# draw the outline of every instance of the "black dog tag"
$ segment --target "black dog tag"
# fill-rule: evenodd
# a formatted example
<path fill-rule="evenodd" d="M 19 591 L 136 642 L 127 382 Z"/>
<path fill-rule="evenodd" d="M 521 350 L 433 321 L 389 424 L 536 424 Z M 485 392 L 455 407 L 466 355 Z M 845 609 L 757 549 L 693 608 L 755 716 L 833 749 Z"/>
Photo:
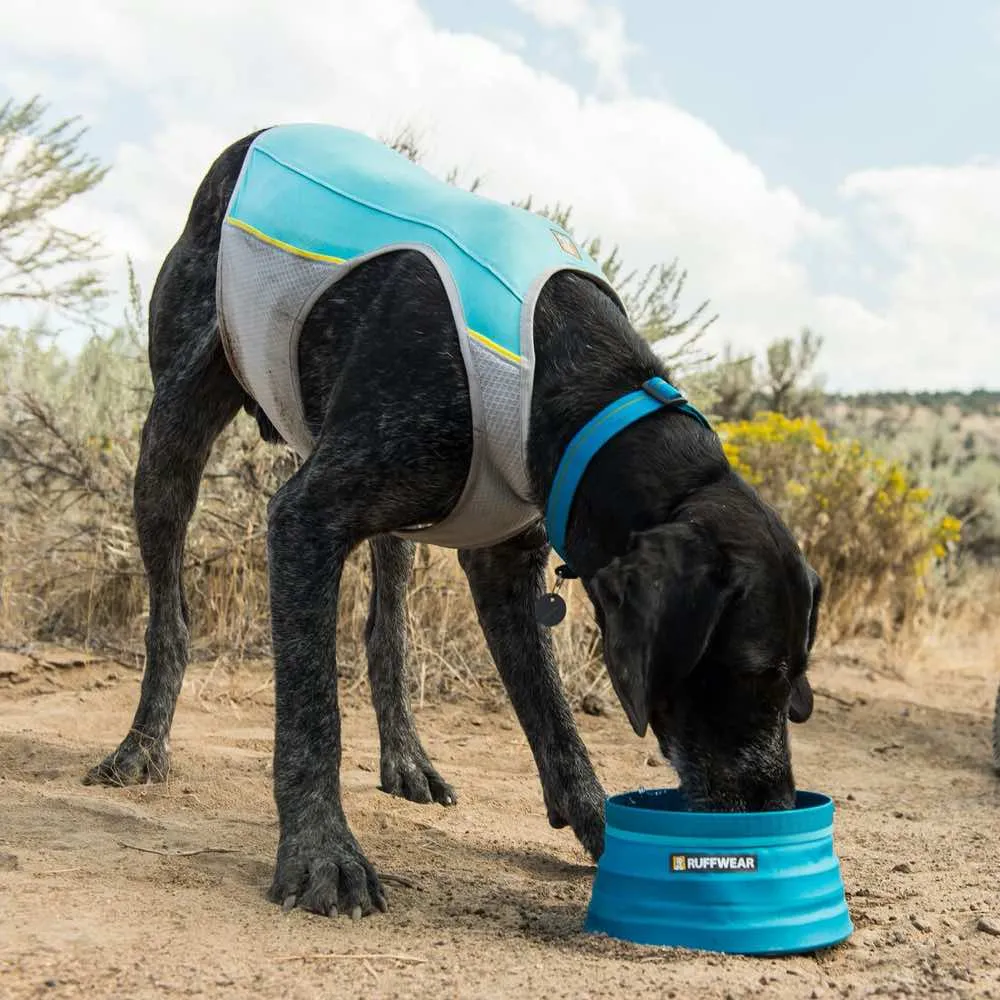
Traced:
<path fill-rule="evenodd" d="M 567 608 L 564 600 L 558 593 L 566 580 L 579 578 L 577 574 L 566 565 L 560 565 L 555 569 L 556 580 L 553 591 L 542 595 L 535 603 L 536 620 L 541 624 L 547 627 L 557 626 L 565 617 Z"/>
<path fill-rule="evenodd" d="M 562 597 L 555 593 L 546 593 L 537 599 L 535 605 L 536 618 L 539 623 L 547 627 L 557 626 L 564 618 L 566 614 L 566 604 Z"/>

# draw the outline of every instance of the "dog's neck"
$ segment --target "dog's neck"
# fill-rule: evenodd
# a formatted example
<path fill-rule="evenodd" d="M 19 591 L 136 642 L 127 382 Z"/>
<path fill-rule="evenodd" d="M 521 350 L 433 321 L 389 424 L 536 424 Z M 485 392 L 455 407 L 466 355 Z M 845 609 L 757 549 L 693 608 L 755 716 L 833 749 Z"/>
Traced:
<path fill-rule="evenodd" d="M 529 445 L 529 466 L 539 498 L 548 497 L 558 465 L 573 435 L 604 406 L 639 387 L 650 377 L 669 378 L 664 366 L 617 309 L 590 281 L 570 276 L 554 278 L 540 297 L 535 326 L 536 364 L 532 404 L 532 429 Z M 577 488 L 567 527 L 564 555 L 574 571 L 585 578 L 626 550 L 631 534 L 667 522 L 678 505 L 695 491 L 723 476 L 729 468 L 717 437 L 689 415 L 667 408 L 649 415 L 618 433 L 592 458 Z"/>
<path fill-rule="evenodd" d="M 711 434 L 690 416 L 673 410 L 663 410 L 648 416 L 616 435 L 594 456 L 578 487 L 567 529 L 565 555 L 574 572 L 586 578 L 627 549 L 631 534 L 671 521 L 677 508 L 694 493 L 718 479 L 726 470 L 706 444 Z"/>

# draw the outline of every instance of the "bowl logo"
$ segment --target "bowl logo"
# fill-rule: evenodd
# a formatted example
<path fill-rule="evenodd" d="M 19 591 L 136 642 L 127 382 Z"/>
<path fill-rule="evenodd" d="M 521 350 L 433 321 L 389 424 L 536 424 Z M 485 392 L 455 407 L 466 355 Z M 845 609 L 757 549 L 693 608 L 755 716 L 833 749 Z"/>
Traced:
<path fill-rule="evenodd" d="M 758 871 L 758 858 L 756 854 L 670 854 L 670 872 L 681 873 L 750 872 L 754 873 Z"/>

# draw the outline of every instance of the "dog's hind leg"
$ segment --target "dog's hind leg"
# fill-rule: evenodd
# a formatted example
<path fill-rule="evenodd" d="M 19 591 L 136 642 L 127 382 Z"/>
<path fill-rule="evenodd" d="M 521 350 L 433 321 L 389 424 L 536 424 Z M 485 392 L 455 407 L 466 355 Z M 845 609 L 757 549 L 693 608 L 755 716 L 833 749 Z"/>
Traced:
<path fill-rule="evenodd" d="M 215 161 L 196 192 L 184 231 L 167 256 L 155 282 L 150 301 L 148 358 L 155 391 L 143 429 L 133 491 L 135 522 L 148 585 L 150 608 L 146 634 L 146 662 L 138 707 L 130 730 L 118 749 L 88 773 L 86 782 L 123 785 L 164 778 L 168 767 L 169 733 L 188 658 L 188 613 L 182 589 L 181 570 L 187 527 L 196 503 L 201 478 L 213 441 L 248 400 L 228 365 L 220 337 L 216 312 L 216 283 L 220 226 L 244 158 L 253 134 L 228 147 Z"/>
<path fill-rule="evenodd" d="M 535 758 L 550 823 L 557 828 L 570 824 L 580 842 L 596 861 L 604 847 L 604 791 L 598 781 L 564 695 L 554 659 L 550 635 L 536 620 L 535 602 L 544 591 L 548 547 L 533 528 L 523 536 L 490 548 L 460 551 L 460 562 L 469 580 L 479 619 L 492 655 Z"/>
<path fill-rule="evenodd" d="M 118 749 L 93 768 L 85 779 L 87 783 L 126 785 L 165 779 L 169 765 L 169 733 L 188 658 L 188 611 L 182 589 L 182 558 L 188 523 L 196 505 L 201 476 L 214 440 L 235 415 L 246 398 L 229 369 L 213 322 L 207 323 L 187 357 L 177 356 L 173 368 L 157 373 L 153 399 L 143 428 L 134 486 L 134 509 L 139 545 L 148 581 L 150 609 L 146 633 L 146 661 L 139 702 L 131 728 Z"/>
<path fill-rule="evenodd" d="M 455 792 L 434 768 L 417 734 L 410 706 L 406 669 L 407 635 L 405 602 L 407 585 L 414 561 L 415 543 L 390 535 L 382 535 L 370 540 L 373 585 L 365 634 L 371 695 L 378 722 L 381 751 L 381 786 L 383 791 L 420 803 L 435 802 L 452 806 L 457 800 Z"/>

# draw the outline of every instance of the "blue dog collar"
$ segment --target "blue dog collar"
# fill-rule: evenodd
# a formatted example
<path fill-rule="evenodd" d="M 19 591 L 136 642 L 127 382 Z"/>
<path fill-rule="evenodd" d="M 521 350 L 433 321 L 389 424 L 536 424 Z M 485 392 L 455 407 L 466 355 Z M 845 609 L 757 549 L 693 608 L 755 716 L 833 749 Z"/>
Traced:
<path fill-rule="evenodd" d="M 645 382 L 641 388 L 617 399 L 603 409 L 586 423 L 571 440 L 559 463 L 549 495 L 545 518 L 549 540 L 552 547 L 565 561 L 565 537 L 572 503 L 578 486 L 589 463 L 604 444 L 629 425 L 664 407 L 671 406 L 695 418 L 707 428 L 711 429 L 709 422 L 676 388 L 662 378 L 654 377 Z"/>

